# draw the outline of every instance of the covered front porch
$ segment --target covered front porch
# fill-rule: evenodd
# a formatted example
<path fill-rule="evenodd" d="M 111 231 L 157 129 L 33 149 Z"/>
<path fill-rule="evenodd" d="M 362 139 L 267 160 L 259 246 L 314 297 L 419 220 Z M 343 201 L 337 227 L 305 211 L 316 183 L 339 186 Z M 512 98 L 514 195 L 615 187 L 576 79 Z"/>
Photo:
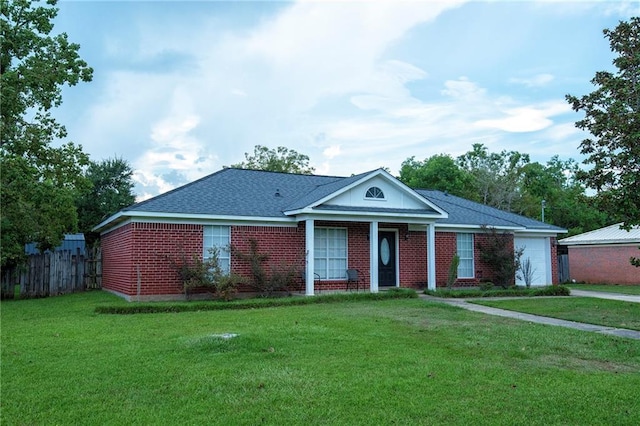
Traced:
<path fill-rule="evenodd" d="M 354 217 L 346 218 L 308 217 L 303 220 L 305 232 L 305 258 L 304 281 L 305 295 L 310 296 L 317 294 L 319 290 L 340 290 L 357 288 L 374 293 L 386 288 L 401 287 L 423 288 L 436 289 L 435 219 L 415 218 L 405 218 L 406 222 L 400 222 L 396 218 L 380 217 L 372 218 Z M 347 270 L 357 271 L 357 283 L 347 281 Z"/>

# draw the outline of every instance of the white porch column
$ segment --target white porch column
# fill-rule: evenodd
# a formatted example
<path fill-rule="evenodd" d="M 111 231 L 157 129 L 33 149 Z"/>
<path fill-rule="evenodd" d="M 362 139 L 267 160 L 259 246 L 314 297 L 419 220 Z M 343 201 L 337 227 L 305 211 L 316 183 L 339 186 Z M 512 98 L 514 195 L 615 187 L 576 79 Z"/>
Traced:
<path fill-rule="evenodd" d="M 378 250 L 379 243 L 378 242 L 378 222 L 373 220 L 370 224 L 369 238 L 370 242 L 370 293 L 378 293 L 378 259 L 379 255 Z"/>
<path fill-rule="evenodd" d="M 314 296 L 314 219 L 307 219 L 305 222 L 305 245 L 306 259 L 305 282 L 305 292 L 306 296 Z"/>
<path fill-rule="evenodd" d="M 431 224 L 427 225 L 427 281 L 427 288 L 430 290 L 436 290 L 436 265 L 435 242 L 435 224 Z"/>

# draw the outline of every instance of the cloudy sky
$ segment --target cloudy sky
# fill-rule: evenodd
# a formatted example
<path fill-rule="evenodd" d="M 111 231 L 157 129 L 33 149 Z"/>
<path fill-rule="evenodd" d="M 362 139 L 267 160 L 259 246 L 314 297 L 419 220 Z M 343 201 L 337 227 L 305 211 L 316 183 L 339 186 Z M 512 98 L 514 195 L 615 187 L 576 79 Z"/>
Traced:
<path fill-rule="evenodd" d="M 534 161 L 546 162 L 552 155 L 580 160 L 578 146 L 583 136 L 572 124 L 581 117 L 564 101 L 565 94 L 583 95 L 594 89 L 590 82 L 596 71 L 612 69 L 613 55 L 601 31 L 640 13 L 639 3 L 630 1 L 588 2 L 566 1 L 303 1 L 299 2 L 243 1 L 60 1 L 56 29 L 67 33 L 71 41 L 81 44 L 80 54 L 94 69 L 94 81 L 63 90 L 64 103 L 55 113 L 68 130 L 70 140 L 82 144 L 94 161 L 117 156 L 128 160 L 135 170 L 136 193 L 142 200 L 243 160 L 255 145 L 284 146 L 309 156 L 316 173 L 345 176 L 387 166 L 396 175 L 402 162 L 412 155 L 421 160 L 442 152 L 455 157 L 469 151 L 474 143 L 484 143 L 491 151 L 514 150 L 530 154 Z"/>

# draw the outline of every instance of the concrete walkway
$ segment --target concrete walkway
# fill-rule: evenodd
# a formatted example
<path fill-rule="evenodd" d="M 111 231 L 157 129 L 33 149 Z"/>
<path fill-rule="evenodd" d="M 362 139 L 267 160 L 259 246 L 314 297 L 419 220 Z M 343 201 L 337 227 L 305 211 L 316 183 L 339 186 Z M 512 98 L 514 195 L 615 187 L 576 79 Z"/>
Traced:
<path fill-rule="evenodd" d="M 636 295 L 629 295 L 625 294 L 613 293 L 590 291 L 580 290 L 571 289 L 571 296 L 588 297 L 592 297 L 596 298 L 616 300 L 629 302 L 640 303 L 640 296 Z"/>
<path fill-rule="evenodd" d="M 640 331 L 616 328 L 577 322 L 547 317 L 512 311 L 470 303 L 466 300 L 462 299 L 456 299 L 440 298 L 421 294 L 420 297 L 427 300 L 444 303 L 464 309 L 477 312 L 498 316 L 517 319 L 529 322 L 563 327 L 592 332 L 640 340 Z M 575 290 L 571 290 L 571 294 L 575 296 L 582 296 L 582 293 L 597 293 L 595 292 L 579 291 L 577 295 Z M 598 293 L 607 296 L 627 296 L 608 293 Z M 598 297 L 596 295 L 584 295 L 588 297 Z M 629 296 L 633 298 L 638 299 L 638 296 Z M 635 302 L 640 302 L 640 300 L 629 300 Z M 630 301 L 625 299 L 614 299 L 618 300 Z M 601 297 L 604 298 L 612 298 L 610 297 Z"/>

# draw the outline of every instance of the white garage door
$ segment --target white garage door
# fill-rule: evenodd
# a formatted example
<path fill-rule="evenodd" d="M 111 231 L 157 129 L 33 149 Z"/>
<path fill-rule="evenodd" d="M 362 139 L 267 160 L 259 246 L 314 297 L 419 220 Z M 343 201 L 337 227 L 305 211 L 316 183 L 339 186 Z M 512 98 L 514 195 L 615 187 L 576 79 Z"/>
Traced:
<path fill-rule="evenodd" d="M 516 248 L 525 248 L 521 258 L 521 262 L 526 259 L 530 260 L 532 268 L 532 276 L 531 285 L 540 286 L 551 284 L 550 253 L 549 241 L 547 238 L 533 237 L 518 237 L 516 236 L 514 240 Z M 522 276 L 522 272 L 518 272 L 516 282 L 517 285 L 526 285 Z"/>

